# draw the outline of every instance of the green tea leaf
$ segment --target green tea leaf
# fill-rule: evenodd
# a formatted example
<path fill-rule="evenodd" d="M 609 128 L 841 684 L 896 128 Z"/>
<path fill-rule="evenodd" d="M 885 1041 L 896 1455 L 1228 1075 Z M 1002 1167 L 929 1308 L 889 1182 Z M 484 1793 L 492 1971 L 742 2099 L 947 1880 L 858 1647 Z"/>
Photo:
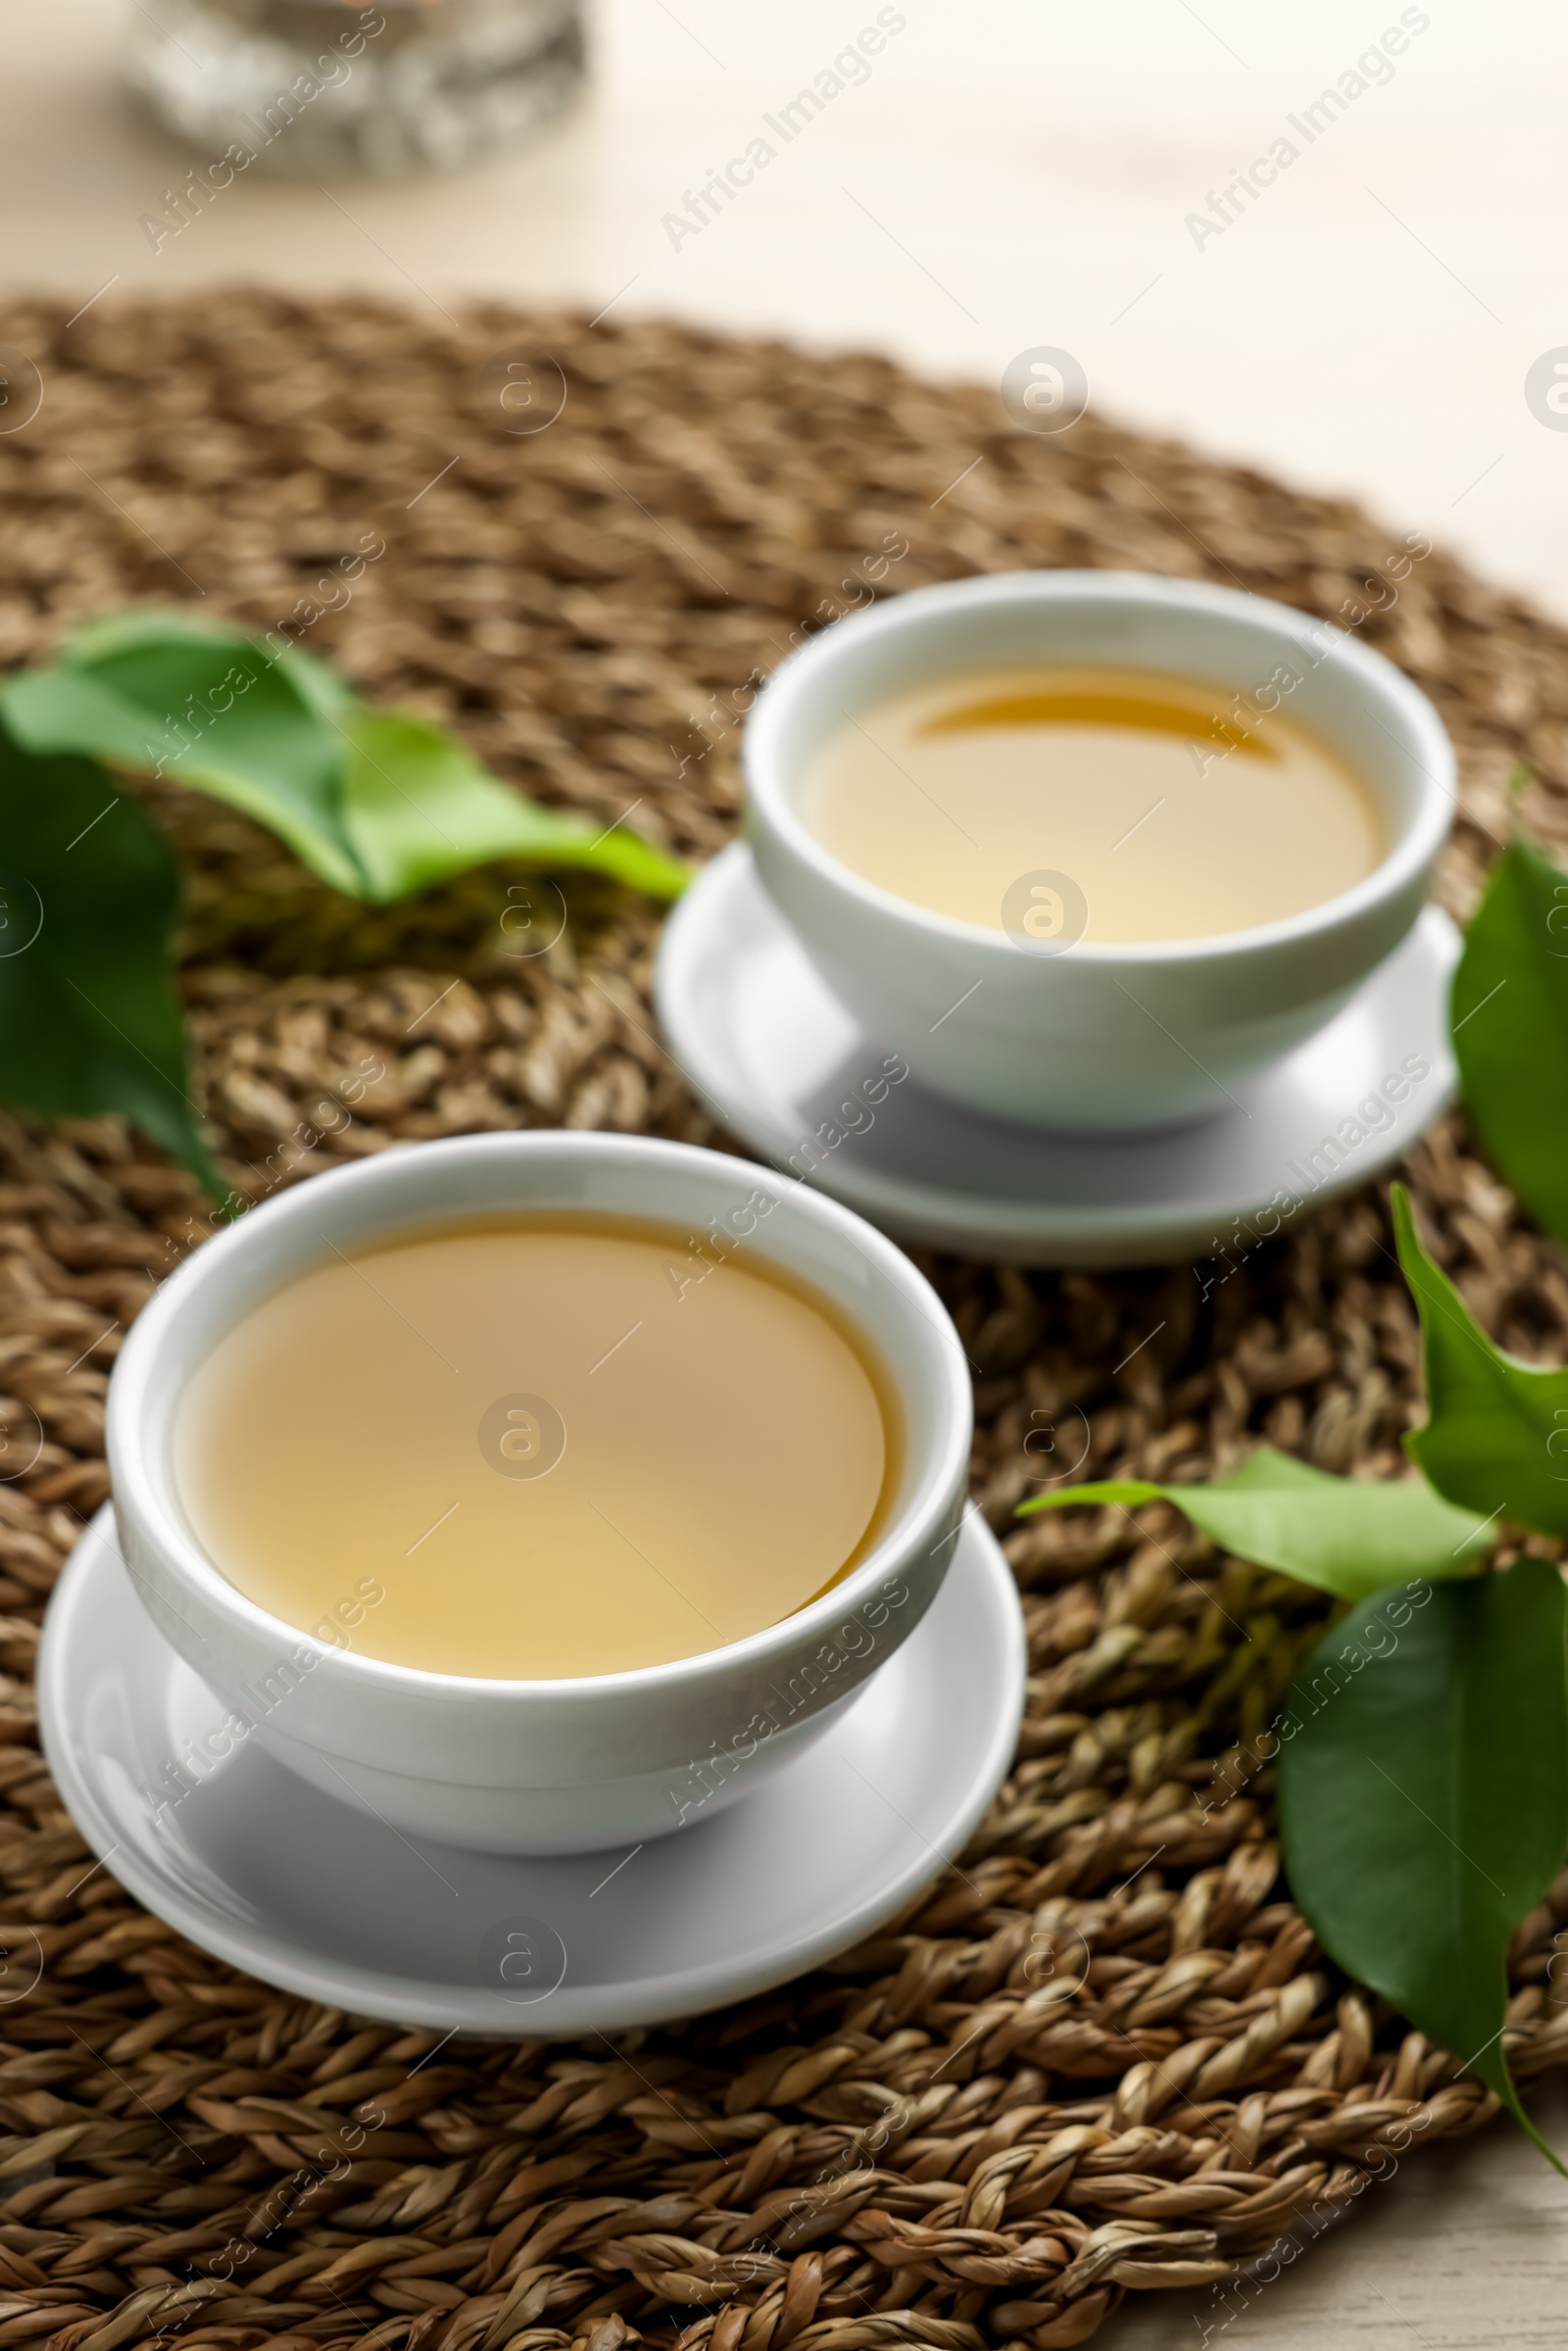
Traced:
<path fill-rule="evenodd" d="M 1533 847 L 1515 839 L 1497 863 L 1468 930 L 1452 989 L 1453 1042 L 1469 1115 L 1503 1178 L 1540 1223 L 1560 1240 L 1568 1241 L 1568 875 Z"/>
<path fill-rule="evenodd" d="M 177 654 L 182 644 L 190 644 L 201 657 L 215 645 L 237 654 L 254 651 L 283 671 L 305 703 L 324 717 L 340 717 L 356 705 L 352 689 L 325 663 L 286 640 L 269 648 L 239 631 L 227 629 L 191 612 L 133 608 L 83 623 L 61 649 L 61 661 L 93 670 L 126 656 Z"/>
<path fill-rule="evenodd" d="M 1477 1557 L 1495 1538 L 1469 1510 L 1453 1508 L 1422 1478 L 1386 1483 L 1339 1479 L 1268 1447 L 1261 1447 L 1233 1472 L 1207 1484 L 1167 1485 L 1122 1480 L 1087 1484 L 1038 1497 L 1020 1506 L 1020 1515 L 1066 1504 L 1115 1502 L 1131 1507 L 1158 1498 L 1173 1503 L 1217 1543 L 1237 1555 L 1346 1598 L 1357 1599 L 1417 1578 L 1449 1578 L 1471 1574 Z"/>
<path fill-rule="evenodd" d="M 1561 1868 L 1568 1845 L 1568 1672 L 1564 1588 L 1555 1567 L 1527 1556 L 1506 1572 L 1431 1588 L 1397 1628 L 1389 1601 L 1365 1603 L 1328 1634 L 1301 1670 L 1280 1730 L 1279 1795 L 1287 1872 L 1294 1895 L 1327 1954 L 1488 2083 L 1555 2164 L 1520 2107 L 1502 2049 L 1508 1939 Z"/>
<path fill-rule="evenodd" d="M 79 758 L 31 757 L 0 725 L 0 1093 L 10 1104 L 46 1116 L 125 1113 L 217 1194 L 224 1189 L 201 1136 L 196 1108 L 190 1098 L 181 1008 L 172 973 L 168 942 L 179 908 L 179 876 L 172 851 L 146 813 L 94 763 Z"/>
<path fill-rule="evenodd" d="M 349 752 L 344 799 L 346 831 L 368 879 L 369 896 L 384 900 L 400 898 L 474 865 L 504 858 L 594 868 L 656 897 L 677 896 L 688 877 L 682 867 L 635 834 L 613 829 L 591 833 L 581 820 L 542 808 L 500 784 L 463 746 L 434 726 L 360 705 L 344 723 Z"/>
<path fill-rule="evenodd" d="M 32 751 L 84 751 L 126 767 L 162 773 L 220 799 L 271 829 L 330 887 L 359 898 L 370 895 L 368 880 L 343 819 L 344 736 L 323 711 L 321 690 L 302 691 L 303 655 L 275 661 L 245 639 L 145 614 L 95 625 L 68 644 L 56 668 L 14 676 L 3 690 L 3 712 L 14 732 Z M 344 690 L 343 715 L 355 706 Z"/>
<path fill-rule="evenodd" d="M 1503 1517 L 1553 1535 L 1568 1535 L 1568 1370 L 1527 1366 L 1496 1347 L 1474 1321 L 1460 1295 L 1423 1249 L 1417 1236 L 1407 1193 L 1395 1184 L 1391 1196 L 1398 1255 L 1421 1315 L 1429 1420 L 1424 1428 L 1405 1437 L 1406 1449 L 1442 1494 L 1494 1520 Z"/>
<path fill-rule="evenodd" d="M 269 650 L 236 633 L 179 614 L 130 612 L 90 624 L 68 641 L 54 669 L 14 676 L 0 691 L 0 706 L 18 738 L 33 751 L 85 751 L 123 766 L 158 772 L 222 800 L 273 830 L 328 886 L 360 899 L 394 902 L 482 863 L 505 858 L 585 867 L 662 899 L 680 894 L 688 870 L 636 834 L 541 808 L 500 782 L 442 728 L 363 705 L 327 666 L 287 644 Z"/>

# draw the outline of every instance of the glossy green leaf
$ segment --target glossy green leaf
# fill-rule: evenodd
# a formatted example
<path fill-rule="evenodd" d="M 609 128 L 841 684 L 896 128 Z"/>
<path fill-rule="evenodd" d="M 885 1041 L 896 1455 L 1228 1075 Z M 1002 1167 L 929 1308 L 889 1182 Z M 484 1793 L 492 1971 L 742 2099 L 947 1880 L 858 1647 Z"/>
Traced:
<path fill-rule="evenodd" d="M 125 1113 L 217 1193 L 223 1189 L 201 1136 L 188 1077 L 181 1010 L 171 967 L 169 940 L 179 910 L 179 878 L 173 856 L 160 831 L 94 762 L 75 757 L 32 757 L 0 726 L 0 1096 L 11 1104 L 46 1116 Z"/>
<path fill-rule="evenodd" d="M 54 669 L 14 676 L 0 692 L 0 705 L 17 737 L 35 752 L 83 751 L 128 767 L 162 773 L 224 801 L 273 830 L 326 883 L 347 895 L 383 902 L 401 899 L 482 863 L 503 859 L 586 867 L 663 899 L 677 896 L 689 877 L 685 868 L 634 833 L 540 808 L 499 781 L 442 728 L 363 705 L 327 666 L 288 644 L 261 647 L 245 637 L 178 614 L 131 612 L 88 625 L 67 643 Z"/>
<path fill-rule="evenodd" d="M 1356 1599 L 1416 1578 L 1448 1578 L 1467 1575 L 1494 1536 L 1470 1510 L 1452 1507 L 1421 1478 L 1384 1483 L 1339 1479 L 1265 1446 L 1228 1475 L 1207 1484 L 1169 1485 L 1128 1480 L 1105 1481 L 1066 1489 L 1021 1504 L 1021 1514 L 1067 1504 L 1114 1502 L 1130 1507 L 1159 1498 L 1174 1504 L 1216 1543 L 1237 1555 L 1346 1598 Z"/>
<path fill-rule="evenodd" d="M 588 866 L 658 897 L 673 897 L 685 885 L 686 870 L 635 834 L 615 828 L 592 834 L 580 820 L 538 806 L 501 784 L 454 739 L 426 723 L 359 705 L 344 725 L 349 751 L 345 789 L 345 829 L 375 899 L 399 898 L 477 864 L 511 857 L 560 866 Z"/>
<path fill-rule="evenodd" d="M 1452 989 L 1453 1041 L 1467 1108 L 1477 1131 L 1504 1179 L 1540 1223 L 1560 1240 L 1568 1241 L 1568 875 L 1538 851 L 1516 839 L 1498 861 L 1468 930 Z"/>
<path fill-rule="evenodd" d="M 61 661 L 76 667 L 100 669 L 126 657 L 177 655 L 182 645 L 192 646 L 200 657 L 216 645 L 235 655 L 256 650 L 286 675 L 303 701 L 324 718 L 340 717 L 356 705 L 352 689 L 324 662 L 284 639 L 265 647 L 241 632 L 224 628 L 193 612 L 133 608 L 86 622 L 62 647 Z"/>
<path fill-rule="evenodd" d="M 1435 1587 L 1396 1605 L 1386 1599 L 1365 1603 L 1330 1632 L 1301 1669 L 1280 1729 L 1279 1798 L 1288 1875 L 1294 1895 L 1326 1952 L 1490 2085 L 1549 2155 L 1520 2108 L 1502 2049 L 1508 1939 L 1561 1868 L 1568 1845 L 1568 1665 L 1565 1661 L 1565 1591 L 1556 1569 L 1528 1557 L 1506 1572 Z"/>
<path fill-rule="evenodd" d="M 1391 1196 L 1399 1259 L 1417 1302 L 1422 1327 L 1429 1418 L 1425 1427 L 1405 1437 L 1407 1450 L 1441 1494 L 1490 1519 L 1506 1518 L 1553 1535 L 1568 1535 L 1568 1370 L 1532 1367 L 1499 1350 L 1478 1326 L 1458 1293 L 1421 1246 L 1404 1187 L 1395 1185 Z"/>
<path fill-rule="evenodd" d="M 56 668 L 11 678 L 2 695 L 6 719 L 20 739 L 34 751 L 84 751 L 126 767 L 160 773 L 220 799 L 274 831 L 329 886 L 352 896 L 368 897 L 370 884 L 343 820 L 344 719 L 355 706 L 345 690 L 337 722 L 325 714 L 319 690 L 308 696 L 300 681 L 308 657 L 275 660 L 242 637 L 168 622 L 158 615 L 129 615 L 89 629 L 68 644 Z"/>

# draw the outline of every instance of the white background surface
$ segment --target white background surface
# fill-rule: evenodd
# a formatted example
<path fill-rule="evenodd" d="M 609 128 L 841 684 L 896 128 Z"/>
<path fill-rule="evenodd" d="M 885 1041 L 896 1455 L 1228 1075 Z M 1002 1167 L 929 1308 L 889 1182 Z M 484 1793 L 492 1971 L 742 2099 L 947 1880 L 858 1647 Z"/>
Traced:
<path fill-rule="evenodd" d="M 1568 13 L 1544 0 L 1435 0 L 1389 85 L 1369 89 L 1239 222 L 1198 249 L 1185 219 L 1399 16 L 1377 0 L 913 0 L 867 85 L 846 91 L 717 221 L 674 249 L 662 218 L 874 18 L 872 0 L 602 0 L 591 94 L 530 153 L 462 180 L 320 190 L 245 175 L 208 216 L 155 253 L 137 222 L 197 157 L 142 126 L 116 88 L 116 57 L 138 0 L 51 0 L 7 11 L 0 95 L 0 280 L 89 298 L 244 278 L 294 288 L 359 286 L 436 308 L 469 292 L 603 306 L 885 350 L 929 371 L 994 381 L 1020 349 L 1054 343 L 1078 355 L 1104 412 L 1317 487 L 1349 491 L 1401 527 L 1419 525 L 1568 616 L 1568 436 L 1535 420 L 1522 390 L 1530 363 L 1568 339 L 1564 137 Z M 1291 2351 L 1345 2346 L 1560 2345 L 1568 2336 L 1568 2189 L 1500 2123 L 1479 2142 L 1424 2154 L 1210 2343 Z M 1159 2294 L 1105 2329 L 1106 2351 L 1158 2351 L 1202 2341 L 1210 2304 Z M 1568 2092 L 1540 2102 L 1568 2146 Z"/>
<path fill-rule="evenodd" d="M 400 186 L 288 186 L 247 172 L 211 212 L 155 254 L 137 220 L 195 157 L 140 126 L 116 90 L 116 53 L 141 0 L 56 0 L 8 10 L 0 99 L 0 278 L 74 291 L 185 288 L 222 278 L 376 287 L 417 303 L 480 291 L 620 307 L 888 351 L 930 370 L 994 380 L 1020 349 L 1055 343 L 1079 356 L 1103 410 L 1316 486 L 1352 491 L 1400 526 L 1419 525 L 1568 614 L 1568 431 L 1547 431 L 1525 407 L 1523 377 L 1538 355 L 1568 342 L 1562 111 L 1568 83 L 1568 13 L 1544 0 L 1429 0 L 1430 29 L 1235 224 L 1198 249 L 1185 220 L 1399 17 L 1392 0 L 900 0 L 908 19 L 862 87 L 849 89 L 714 222 L 674 249 L 662 218 L 875 18 L 875 0 L 600 0 L 592 94 L 530 153 L 466 178 Z"/>
<path fill-rule="evenodd" d="M 1359 2207 L 1340 2229 L 1311 2245 L 1253 2298 L 1152 2292 L 1136 2295 L 1095 2339 L 1095 2351 L 1560 2351 L 1568 2331 L 1568 2187 L 1516 2129 L 1500 2122 L 1480 2135 L 1407 2157 L 1391 2180 L 1366 2189 Z M 1559 2079 L 1530 2100 L 1535 2117 L 1560 2154 L 1568 2156 L 1568 2087 Z"/>

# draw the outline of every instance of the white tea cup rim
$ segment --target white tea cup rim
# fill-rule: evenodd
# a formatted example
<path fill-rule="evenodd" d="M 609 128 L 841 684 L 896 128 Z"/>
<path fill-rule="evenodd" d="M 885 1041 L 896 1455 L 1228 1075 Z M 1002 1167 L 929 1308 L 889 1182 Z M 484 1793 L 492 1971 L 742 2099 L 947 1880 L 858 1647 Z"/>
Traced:
<path fill-rule="evenodd" d="M 800 1181 L 749 1160 L 657 1138 L 536 1128 L 458 1137 L 401 1147 L 310 1178 L 247 1210 L 194 1251 L 140 1310 L 112 1375 L 109 1421 L 112 1484 L 121 1514 L 133 1513 L 177 1577 L 201 1588 L 205 1603 L 236 1625 L 275 1640 L 282 1653 L 306 1644 L 329 1677 L 346 1676 L 367 1692 L 434 1692 L 447 1696 L 575 1699 L 701 1686 L 793 1648 L 809 1629 L 830 1640 L 834 1627 L 878 1598 L 879 1588 L 923 1543 L 956 1542 L 949 1527 L 950 1496 L 967 1464 L 972 1409 L 967 1359 L 936 1291 L 901 1249 L 853 1212 Z M 159 1365 L 181 1323 L 228 1286 L 245 1291 L 228 1328 L 262 1298 L 326 1258 L 333 1244 L 313 1248 L 304 1235 L 381 1190 L 394 1191 L 415 1165 L 428 1178 L 484 1160 L 539 1166 L 685 1170 L 697 1190 L 733 1169 L 739 1199 L 760 1191 L 772 1195 L 776 1210 L 848 1242 L 889 1285 L 930 1392 L 941 1439 L 924 1457 L 906 1462 L 906 1489 L 869 1553 L 839 1582 L 776 1623 L 731 1642 L 661 1663 L 605 1674 L 532 1679 L 459 1675 L 400 1664 L 323 1642 L 248 1598 L 197 1543 L 179 1508 L 167 1443 L 186 1380 L 170 1399 L 156 1395 Z M 496 1214 L 495 1205 L 454 1203 L 365 1222 L 358 1246 Z M 637 1209 L 587 1202 L 558 1194 L 520 1195 L 514 1204 L 521 1212 L 568 1209 L 636 1224 Z M 873 1347 L 906 1413 L 915 1376 L 908 1357 Z M 288 1260 L 272 1282 L 247 1287 L 246 1265 L 263 1248 Z M 859 1328 L 853 1306 L 834 1298 L 838 1312 Z M 356 1247 L 349 1214 L 339 1235 Z M 760 1258 L 784 1263 L 762 1244 Z M 650 1208 L 645 1222 L 668 1222 Z"/>
<path fill-rule="evenodd" d="M 1075 942 L 1067 953 L 1076 963 L 1132 969 L 1211 962 L 1309 941 L 1397 895 L 1431 862 L 1448 833 L 1456 804 L 1456 773 L 1451 746 L 1429 701 L 1391 661 L 1332 622 L 1250 591 L 1128 571 L 1059 569 L 988 573 L 905 591 L 842 617 L 791 653 L 770 676 L 747 721 L 743 750 L 749 808 L 784 842 L 792 855 L 849 901 L 980 955 L 1012 959 L 1018 952 L 1004 932 L 925 906 L 882 887 L 837 858 L 805 824 L 796 808 L 794 779 L 781 753 L 783 737 L 806 702 L 825 695 L 834 667 L 871 640 L 924 627 L 935 640 L 942 614 L 996 604 L 1137 606 L 1252 625 L 1281 649 L 1312 649 L 1317 663 L 1331 659 L 1347 666 L 1365 699 L 1383 705 L 1391 737 L 1412 756 L 1426 780 L 1415 807 L 1372 870 L 1348 889 L 1296 913 L 1241 930 L 1150 942 Z M 953 664 L 955 677 L 976 666 L 966 661 Z"/>

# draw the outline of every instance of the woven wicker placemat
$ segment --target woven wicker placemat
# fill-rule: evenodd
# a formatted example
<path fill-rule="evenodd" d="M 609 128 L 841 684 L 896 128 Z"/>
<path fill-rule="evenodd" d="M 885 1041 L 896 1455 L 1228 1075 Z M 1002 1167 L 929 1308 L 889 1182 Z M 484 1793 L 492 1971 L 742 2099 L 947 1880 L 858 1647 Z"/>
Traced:
<path fill-rule="evenodd" d="M 1492 2097 L 1323 1961 L 1278 1878 L 1268 1777 L 1246 1758 L 1325 1611 L 1303 1589 L 1217 1554 L 1167 1509 L 1010 1520 L 1045 1473 L 1202 1476 L 1264 1437 L 1335 1471 L 1391 1474 L 1418 1406 L 1416 1335 L 1379 1195 L 1362 1193 L 1270 1246 L 1223 1234 L 1206 1268 L 1102 1278 L 930 1262 L 979 1366 L 975 1491 L 1023 1587 L 1034 1673 L 1017 1766 L 981 1832 L 911 1915 L 840 1962 L 744 2009 L 613 2042 L 463 2045 L 317 2008 L 233 1973 L 145 1915 L 82 1847 L 37 1758 L 28 1675 L 44 1597 L 106 1482 L 100 1451 L 104 1381 L 124 1327 L 202 1228 L 192 1185 L 115 1121 L 0 1124 L 0 1416 L 37 1460 L 0 1492 L 0 2340 L 102 2351 L 147 2342 L 610 2351 L 628 2339 L 727 2351 L 1083 2342 L 1131 2288 L 1222 2283 L 1287 2230 L 1304 2242 L 1400 2150 L 1485 2121 Z M 473 314 L 458 331 L 368 304 L 229 294 L 125 311 L 12 305 L 0 332 L 43 369 L 42 413 L 0 444 L 0 660 L 41 659 L 75 617 L 148 598 L 274 628 L 288 613 L 370 694 L 439 713 L 528 790 L 706 856 L 734 825 L 736 729 L 758 674 L 852 602 L 976 569 L 1084 563 L 1232 581 L 1356 623 L 1435 696 L 1460 747 L 1465 800 L 1442 891 L 1462 914 L 1504 815 L 1509 767 L 1532 761 L 1524 817 L 1544 837 L 1568 837 L 1568 642 L 1434 552 L 1386 592 L 1406 538 L 1354 511 L 1087 419 L 1055 440 L 1012 430 L 990 393 L 921 384 L 873 358 L 826 359 L 667 327 Z M 658 1043 L 647 996 L 655 918 L 576 884 L 568 909 L 546 886 L 489 873 L 389 914 L 336 902 L 242 819 L 162 785 L 150 793 L 192 867 L 187 976 L 203 1095 L 232 1182 L 251 1198 L 399 1139 L 560 1121 L 715 1141 Z M 1434 1245 L 1490 1329 L 1525 1355 L 1563 1357 L 1568 1282 L 1449 1120 L 1408 1166 Z M 1545 1981 L 1568 1878 L 1517 1936 L 1509 2052 L 1523 2082 L 1568 2057 L 1568 2020 Z M 518 434 L 497 383 L 551 389 L 567 401 L 545 430 Z M 1088 1952 L 1088 1978 L 1064 2004 L 1049 1955 Z M 343 559 L 379 546 L 335 616 Z"/>

